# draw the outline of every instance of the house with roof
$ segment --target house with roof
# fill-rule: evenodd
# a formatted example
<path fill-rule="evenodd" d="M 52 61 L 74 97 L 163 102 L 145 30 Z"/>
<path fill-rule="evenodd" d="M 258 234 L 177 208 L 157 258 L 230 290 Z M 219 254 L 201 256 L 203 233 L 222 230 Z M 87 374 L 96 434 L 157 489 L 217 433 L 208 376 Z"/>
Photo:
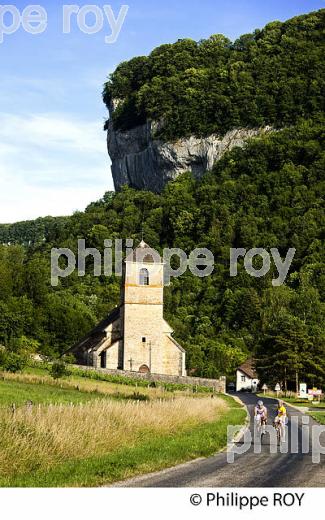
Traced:
<path fill-rule="evenodd" d="M 164 264 L 159 254 L 142 240 L 138 247 L 127 256 L 123 264 L 123 273 L 120 304 L 90 332 L 68 351 L 73 353 L 78 363 L 98 368 L 117 369 L 134 372 L 181 376 L 186 376 L 185 363 L 185 351 L 179 343 L 173 337 L 173 330 L 163 317 L 164 289 Z"/>
<path fill-rule="evenodd" d="M 249 391 L 256 392 L 259 384 L 259 380 L 255 369 L 255 365 L 254 360 L 250 358 L 244 362 L 241 366 L 237 368 L 236 373 L 236 390 L 239 391 L 247 390 Z"/>

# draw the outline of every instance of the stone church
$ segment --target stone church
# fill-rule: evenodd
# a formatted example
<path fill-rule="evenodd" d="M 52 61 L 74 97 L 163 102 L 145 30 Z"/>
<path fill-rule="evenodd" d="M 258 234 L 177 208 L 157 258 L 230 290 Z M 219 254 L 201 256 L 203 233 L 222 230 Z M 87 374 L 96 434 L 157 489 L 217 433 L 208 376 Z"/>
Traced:
<path fill-rule="evenodd" d="M 167 375 L 185 376 L 185 351 L 172 336 L 173 331 L 163 317 L 164 265 L 159 255 L 143 241 L 127 256 L 124 262 L 120 305 L 116 308 L 78 343 L 68 351 L 74 354 L 79 364 L 102 368 Z"/>

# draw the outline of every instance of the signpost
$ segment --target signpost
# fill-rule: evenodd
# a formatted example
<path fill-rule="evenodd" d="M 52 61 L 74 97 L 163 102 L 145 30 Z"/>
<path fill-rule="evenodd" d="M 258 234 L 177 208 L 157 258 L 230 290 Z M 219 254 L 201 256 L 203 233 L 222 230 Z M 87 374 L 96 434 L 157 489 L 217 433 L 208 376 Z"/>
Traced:
<path fill-rule="evenodd" d="M 301 398 L 306 399 L 308 398 L 307 391 L 307 384 L 305 383 L 300 383 L 299 388 L 299 393 L 298 397 Z"/>
<path fill-rule="evenodd" d="M 320 401 L 322 394 L 322 390 L 314 387 L 313 389 L 308 389 L 308 398 L 312 400 L 312 399 L 316 397 Z"/>
<path fill-rule="evenodd" d="M 275 390 L 277 394 L 277 397 L 279 397 L 279 392 L 281 391 L 281 387 L 279 383 L 277 383 L 275 387 Z"/>
<path fill-rule="evenodd" d="M 264 393 L 265 396 L 267 389 L 268 391 L 268 388 L 266 384 L 263 384 L 262 389 Z"/>

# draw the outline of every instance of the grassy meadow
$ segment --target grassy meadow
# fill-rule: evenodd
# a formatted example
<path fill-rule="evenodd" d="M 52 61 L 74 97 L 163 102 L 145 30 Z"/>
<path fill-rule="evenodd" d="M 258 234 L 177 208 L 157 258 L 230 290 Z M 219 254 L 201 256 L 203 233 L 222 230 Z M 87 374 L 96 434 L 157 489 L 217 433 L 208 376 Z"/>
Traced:
<path fill-rule="evenodd" d="M 297 397 L 295 392 L 288 392 L 287 395 L 283 392 L 280 392 L 277 396 L 277 393 L 269 391 L 266 394 L 262 393 L 256 394 L 261 398 L 265 397 L 269 397 L 275 399 L 279 399 L 284 401 L 289 404 L 296 406 L 315 408 L 325 408 L 325 402 L 323 397 L 320 401 L 317 399 L 311 402 L 310 400 Z"/>
<path fill-rule="evenodd" d="M 309 413 L 309 415 L 319 423 L 325 425 L 325 410 L 323 411 L 314 411 Z"/>
<path fill-rule="evenodd" d="M 79 391 L 75 388 L 63 385 L 47 383 L 43 383 L 37 384 L 29 382 L 29 378 L 22 377 L 17 379 L 11 378 L 0 380 L 0 406 L 9 405 L 19 407 L 30 401 L 34 404 L 76 404 L 99 399 L 98 393 L 89 391 Z M 103 393 L 102 398 L 107 397 Z"/>
<path fill-rule="evenodd" d="M 139 397 L 142 398 L 158 399 L 163 397 L 167 399 L 173 397 L 174 392 L 165 392 L 159 388 L 150 388 L 111 383 L 106 381 L 95 380 L 73 375 L 57 380 L 53 379 L 45 370 L 29 370 L 27 372 L 16 374 L 2 373 L 0 377 L 0 406 L 3 404 L 24 404 L 27 400 L 31 400 L 34 404 L 44 403 L 42 404 L 50 403 L 54 404 L 83 402 L 94 399 L 102 398 L 127 399 Z M 177 392 L 179 396 L 185 392 Z"/>
<path fill-rule="evenodd" d="M 56 382 L 43 370 L 31 370 L 18 374 L 0 373 L 0 486 L 31 486 L 43 487 L 66 486 L 95 486 L 108 484 L 135 475 L 163 468 L 201 456 L 207 456 L 223 448 L 226 443 L 227 424 L 243 424 L 246 415 L 242 407 L 230 397 L 215 394 L 212 398 L 206 393 L 183 391 L 167 392 L 159 388 L 143 388 L 89 379 L 73 375 Z"/>
<path fill-rule="evenodd" d="M 297 398 L 295 393 L 291 391 L 291 395 L 286 396 L 282 392 L 279 397 L 279 398 L 284 400 L 286 404 L 287 403 L 296 406 L 304 408 L 309 409 L 308 415 L 309 415 L 320 424 L 325 424 L 325 402 L 323 397 L 322 400 L 310 401 L 306 399 Z M 265 397 L 270 397 L 275 398 L 277 397 L 276 392 L 268 392 Z M 262 397 L 265 394 L 258 394 Z"/>

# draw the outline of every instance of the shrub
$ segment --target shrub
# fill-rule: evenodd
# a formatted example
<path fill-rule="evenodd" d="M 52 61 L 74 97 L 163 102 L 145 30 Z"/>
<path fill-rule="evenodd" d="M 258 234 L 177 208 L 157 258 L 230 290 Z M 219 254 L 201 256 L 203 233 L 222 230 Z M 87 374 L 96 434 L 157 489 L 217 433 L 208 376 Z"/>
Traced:
<path fill-rule="evenodd" d="M 15 373 L 24 369 L 27 363 L 27 359 L 26 355 L 8 351 L 1 348 L 0 353 L 0 367 L 4 370 L 10 372 Z"/>
<path fill-rule="evenodd" d="M 149 396 L 138 392 L 134 392 L 130 397 L 131 399 L 139 401 L 148 401 L 150 400 Z"/>
<path fill-rule="evenodd" d="M 51 366 L 49 370 L 50 374 L 53 378 L 54 379 L 58 379 L 67 376 L 71 375 L 71 372 L 62 361 L 55 361 Z"/>

